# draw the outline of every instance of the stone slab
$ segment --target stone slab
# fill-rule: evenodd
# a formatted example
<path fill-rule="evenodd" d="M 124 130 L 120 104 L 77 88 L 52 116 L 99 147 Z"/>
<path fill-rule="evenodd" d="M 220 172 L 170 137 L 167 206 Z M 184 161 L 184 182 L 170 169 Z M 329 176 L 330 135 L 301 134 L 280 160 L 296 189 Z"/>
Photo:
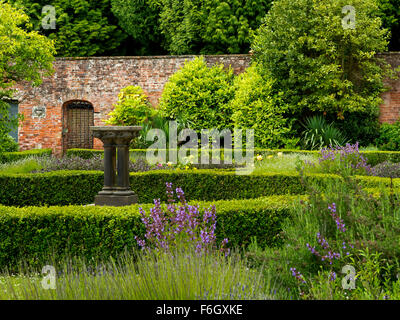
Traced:
<path fill-rule="evenodd" d="M 95 198 L 95 205 L 98 206 L 127 206 L 138 203 L 138 196 L 136 195 L 125 196 L 111 195 L 97 195 Z"/>

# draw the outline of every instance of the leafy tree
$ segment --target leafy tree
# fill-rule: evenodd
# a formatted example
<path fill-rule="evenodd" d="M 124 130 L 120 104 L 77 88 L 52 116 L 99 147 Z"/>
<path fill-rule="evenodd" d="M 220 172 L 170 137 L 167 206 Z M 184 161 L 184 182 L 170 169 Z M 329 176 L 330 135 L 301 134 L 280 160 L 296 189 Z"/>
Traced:
<path fill-rule="evenodd" d="M 285 114 L 285 107 L 281 102 L 281 92 L 274 93 L 272 89 L 272 80 L 264 80 L 259 73 L 257 69 L 257 65 L 253 64 L 242 74 L 235 79 L 234 88 L 234 97 L 229 103 L 228 108 L 232 108 L 232 120 L 235 128 L 248 129 L 254 129 L 255 147 L 264 148 L 278 148 L 288 146 L 292 146 L 297 143 L 292 136 L 291 124 L 292 120 Z"/>
<path fill-rule="evenodd" d="M 160 15 L 160 28 L 165 38 L 165 47 L 172 54 L 199 54 L 242 53 L 248 53 L 250 44 L 251 31 L 256 29 L 261 23 L 262 18 L 268 10 L 272 1 L 270 0 L 228 0 L 222 1 L 206 0 L 202 1 L 190 0 L 162 0 L 162 9 Z"/>
<path fill-rule="evenodd" d="M 220 129 L 231 128 L 232 124 L 231 120 L 232 110 L 226 104 L 232 99 L 234 91 L 233 85 L 234 75 L 232 69 L 225 70 L 223 65 L 216 65 L 212 67 L 208 67 L 203 57 L 198 57 L 192 61 L 186 62 L 184 66 L 169 79 L 164 88 L 160 101 L 160 108 L 169 119 L 183 119 L 191 123 L 191 128 L 199 132 L 202 129 L 209 129 L 213 128 Z"/>
<path fill-rule="evenodd" d="M 9 106 L 6 101 L 12 98 L 14 92 L 13 87 L 18 81 L 27 81 L 35 86 L 41 84 L 43 76 L 50 75 L 53 69 L 52 64 L 55 52 L 53 41 L 48 39 L 34 31 L 28 32 L 22 29 L 20 26 L 28 23 L 29 18 L 24 12 L 11 6 L 11 5 L 0 0 L 0 101 L 0 146 L 4 142 L 8 141 L 8 133 L 18 125 L 19 118 L 11 118 L 9 114 Z"/>
<path fill-rule="evenodd" d="M 273 5 L 266 17 L 264 24 L 258 30 L 252 45 L 255 55 L 255 59 L 261 67 L 263 76 L 274 80 L 274 86 L 284 92 L 283 100 L 290 110 L 299 117 L 306 116 L 311 112 L 318 112 L 328 114 L 336 114 L 337 119 L 344 120 L 349 113 L 359 112 L 373 116 L 376 122 L 382 100 L 380 95 L 385 90 L 383 80 L 386 76 L 393 75 L 387 63 L 376 55 L 377 52 L 385 52 L 388 44 L 388 31 L 382 28 L 381 18 L 377 17 L 378 8 L 375 0 L 294 0 L 277 0 Z M 342 8 L 350 3 L 355 9 L 355 29 L 342 25 L 343 17 Z"/>
<path fill-rule="evenodd" d="M 114 54 L 118 52 L 118 48 L 127 36 L 118 26 L 116 19 L 112 13 L 110 0 L 99 0 L 95 1 L 87 0 L 55 0 L 50 3 L 46 0 L 8 0 L 9 2 L 14 3 L 24 9 L 31 19 L 34 29 L 54 40 L 58 56 L 89 56 L 109 54 Z M 46 17 L 46 12 L 42 14 L 42 8 L 50 4 L 54 6 L 56 14 L 56 29 L 43 29 L 41 25 L 42 19 Z"/>
<path fill-rule="evenodd" d="M 123 125 L 128 126 L 141 125 L 146 122 L 147 122 L 154 116 L 155 112 L 143 90 L 140 86 L 129 86 L 122 89 L 118 95 L 118 100 L 113 109 L 109 114 L 110 118 L 106 122 L 107 124 L 116 125 Z"/>
<path fill-rule="evenodd" d="M 112 11 L 118 19 L 118 22 L 122 29 L 130 35 L 140 48 L 137 52 L 142 55 L 146 54 L 163 53 L 164 51 L 161 46 L 163 42 L 163 37 L 162 37 L 159 25 L 159 17 L 161 10 L 161 5 L 160 1 L 154 0 L 111 0 Z"/>
<path fill-rule="evenodd" d="M 391 31 L 391 40 L 389 46 L 389 50 L 394 51 L 400 51 L 400 0 L 378 0 L 379 10 L 379 15 L 382 20 L 383 26 Z"/>

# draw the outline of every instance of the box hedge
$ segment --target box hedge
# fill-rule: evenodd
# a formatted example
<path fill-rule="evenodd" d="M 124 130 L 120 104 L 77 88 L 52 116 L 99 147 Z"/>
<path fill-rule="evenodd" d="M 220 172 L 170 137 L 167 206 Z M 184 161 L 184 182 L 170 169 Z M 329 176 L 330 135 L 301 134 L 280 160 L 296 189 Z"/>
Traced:
<path fill-rule="evenodd" d="M 88 259 L 115 256 L 127 249 L 137 248 L 135 236 L 143 237 L 146 230 L 140 218 L 138 205 L 123 207 L 72 206 L 60 207 L 27 207 L 23 208 L 0 206 L 0 267 L 15 266 L 22 260 L 31 265 L 39 265 L 48 262 L 50 257 L 60 260 L 66 257 L 80 256 Z M 212 204 L 216 204 L 217 220 L 216 234 L 218 242 L 224 238 L 228 238 L 230 247 L 247 246 L 254 235 L 261 246 L 275 246 L 281 244 L 278 235 L 283 221 L 288 215 L 296 196 L 274 196 L 256 199 L 207 202 L 195 202 L 199 205 L 201 213 Z M 152 205 L 147 204 L 141 206 L 148 213 Z"/>
<path fill-rule="evenodd" d="M 140 203 L 152 203 L 155 198 L 165 199 L 165 183 L 170 182 L 182 188 L 189 197 L 189 200 L 212 201 L 218 200 L 249 199 L 273 195 L 296 194 L 303 194 L 305 190 L 297 174 L 267 173 L 247 175 L 236 175 L 235 171 L 207 169 L 203 170 L 157 170 L 130 174 L 131 189 L 138 195 Z M 103 172 L 97 171 L 54 171 L 47 173 L 25 174 L 0 174 L 0 204 L 11 206 L 73 205 L 92 203 L 96 194 L 103 188 Z M 390 178 L 367 177 L 356 177 L 364 187 L 377 187 L 381 185 L 390 186 Z M 342 179 L 338 176 L 327 174 L 313 174 L 306 177 L 314 182 L 325 183 L 332 179 Z M 400 179 L 394 179 L 394 186 L 400 186 Z"/>
<path fill-rule="evenodd" d="M 12 162 L 26 158 L 35 156 L 36 157 L 50 156 L 52 154 L 52 150 L 50 149 L 35 149 L 33 150 L 22 151 L 16 152 L 8 152 L 0 153 L 0 163 L 7 163 Z"/>

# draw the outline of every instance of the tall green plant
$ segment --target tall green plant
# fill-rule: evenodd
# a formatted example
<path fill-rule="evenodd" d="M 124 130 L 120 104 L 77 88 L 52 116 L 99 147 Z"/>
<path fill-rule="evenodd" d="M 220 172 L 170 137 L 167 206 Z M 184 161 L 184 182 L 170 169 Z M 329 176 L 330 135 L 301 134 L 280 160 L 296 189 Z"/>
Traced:
<path fill-rule="evenodd" d="M 334 127 L 333 123 L 327 123 L 324 117 L 320 116 L 314 116 L 306 119 L 304 126 L 305 130 L 304 130 L 302 139 L 303 145 L 305 149 L 314 150 L 318 150 L 326 147 L 333 146 L 331 147 L 341 146 L 345 145 L 347 141 L 346 137 L 336 128 Z"/>
<path fill-rule="evenodd" d="M 7 100 L 11 100 L 15 91 L 13 88 L 16 83 L 22 81 L 27 81 L 33 86 L 37 86 L 41 84 L 43 76 L 49 76 L 53 71 L 53 63 L 55 53 L 54 42 L 41 35 L 34 31 L 28 32 L 23 27 L 29 23 L 29 18 L 22 10 L 18 9 L 2 0 L 0 0 L 0 102 L 0 144 L 3 146 L 7 145 L 8 135 L 18 124 L 22 117 L 11 117 Z M 0 151 L 6 151 L 1 146 Z"/>
<path fill-rule="evenodd" d="M 7 0 L 10 2 L 20 5 L 30 17 L 33 28 L 54 41 L 58 56 L 80 56 L 109 55 L 115 54 L 118 50 L 117 49 L 126 38 L 127 34 L 118 27 L 116 19 L 112 13 L 110 0 L 99 0 L 95 1 L 85 0 L 55 0 L 51 1 L 43 0 Z M 43 29 L 41 25 L 46 13 L 42 13 L 42 9 L 47 5 L 51 5 L 55 8 L 56 20 L 56 29 Z"/>
<path fill-rule="evenodd" d="M 342 10 L 349 2 L 345 0 L 279 0 L 274 2 L 266 17 L 264 24 L 258 29 L 252 45 L 256 60 L 259 64 L 264 76 L 274 80 L 274 87 L 284 93 L 282 99 L 288 108 L 299 115 L 312 111 L 332 113 L 342 120 L 346 113 L 360 112 L 374 116 L 377 122 L 379 107 L 382 102 L 381 93 L 385 90 L 383 80 L 387 75 L 393 75 L 387 63 L 375 53 L 387 51 L 389 34 L 387 30 L 382 28 L 382 22 L 378 16 L 378 8 L 375 0 L 353 0 L 350 4 L 355 8 L 355 25 L 348 27 L 346 17 Z"/>
<path fill-rule="evenodd" d="M 216 128 L 221 129 L 232 127 L 231 119 L 232 109 L 228 107 L 227 103 L 232 99 L 234 92 L 233 84 L 234 76 L 232 68 L 225 69 L 223 65 L 215 65 L 208 68 L 204 57 L 198 57 L 191 61 L 186 61 L 184 66 L 172 76 L 166 84 L 160 100 L 160 108 L 169 119 L 183 118 L 192 123 L 192 129 L 196 130 Z"/>

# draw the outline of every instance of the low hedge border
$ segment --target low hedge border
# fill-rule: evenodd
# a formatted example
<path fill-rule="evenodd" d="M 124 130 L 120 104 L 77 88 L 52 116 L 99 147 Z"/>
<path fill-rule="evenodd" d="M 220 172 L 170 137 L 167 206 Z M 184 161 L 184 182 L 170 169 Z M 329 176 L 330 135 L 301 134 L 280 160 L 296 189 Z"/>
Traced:
<path fill-rule="evenodd" d="M 189 197 L 189 200 L 209 201 L 241 199 L 252 199 L 265 196 L 291 194 L 304 194 L 305 190 L 298 174 L 267 173 L 247 175 L 237 175 L 234 171 L 205 169 L 184 171 L 170 170 L 157 170 L 130 174 L 131 189 L 138 195 L 140 203 L 152 203 L 156 197 L 166 201 L 165 190 L 165 182 L 171 182 L 176 186 L 182 188 Z M 25 174 L 0 174 L 0 204 L 11 206 L 75 205 L 92 203 L 96 194 L 103 188 L 103 171 L 55 171 L 47 173 Z M 384 178 L 359 176 L 355 178 L 365 187 L 375 188 L 381 185 L 390 186 L 390 178 Z M 342 179 L 338 176 L 330 174 L 312 174 L 307 177 L 313 182 L 325 183 L 333 179 Z M 400 186 L 400 179 L 394 179 L 394 187 Z"/>
<path fill-rule="evenodd" d="M 0 206 L 0 267 L 14 267 L 22 260 L 30 265 L 41 266 L 49 262 L 49 256 L 60 262 L 65 257 L 79 256 L 88 259 L 116 256 L 126 249 L 137 248 L 135 236 L 144 237 L 145 229 L 138 209 L 140 205 L 133 205 L 125 207 L 70 206 L 62 207 L 29 207 L 21 208 Z M 229 238 L 229 247 L 247 246 L 253 237 L 257 237 L 257 243 L 261 246 L 276 246 L 281 244 L 278 234 L 281 230 L 282 222 L 288 214 L 297 196 L 274 196 L 255 199 L 208 202 L 190 202 L 199 205 L 201 215 L 210 205 L 215 204 L 217 215 L 217 225 L 216 232 L 218 243 L 224 238 Z M 147 204 L 141 206 L 148 214 L 152 204 Z"/>
<path fill-rule="evenodd" d="M 50 149 L 35 149 L 33 150 L 22 151 L 16 152 L 8 152 L 0 153 L 0 163 L 7 163 L 17 161 L 26 158 L 35 156 L 36 157 L 51 156 L 52 154 L 52 150 Z"/>
<path fill-rule="evenodd" d="M 390 161 L 396 163 L 400 163 L 400 151 L 362 151 L 361 153 L 365 155 L 367 159 L 368 164 L 374 166 L 385 161 Z M 265 155 L 278 154 L 280 151 L 284 154 L 289 154 L 294 153 L 312 155 L 318 156 L 318 151 L 299 150 L 293 149 L 271 150 L 273 149 L 254 149 L 254 155 L 260 154 Z M 77 156 L 81 157 L 85 159 L 89 159 L 95 155 L 103 155 L 103 150 L 83 149 L 69 149 L 66 153 L 67 156 Z M 147 150 L 145 149 L 131 149 L 130 154 L 132 159 L 145 158 Z M 220 149 L 221 155 L 223 149 Z M 167 159 L 168 157 L 168 150 L 167 152 Z"/>

